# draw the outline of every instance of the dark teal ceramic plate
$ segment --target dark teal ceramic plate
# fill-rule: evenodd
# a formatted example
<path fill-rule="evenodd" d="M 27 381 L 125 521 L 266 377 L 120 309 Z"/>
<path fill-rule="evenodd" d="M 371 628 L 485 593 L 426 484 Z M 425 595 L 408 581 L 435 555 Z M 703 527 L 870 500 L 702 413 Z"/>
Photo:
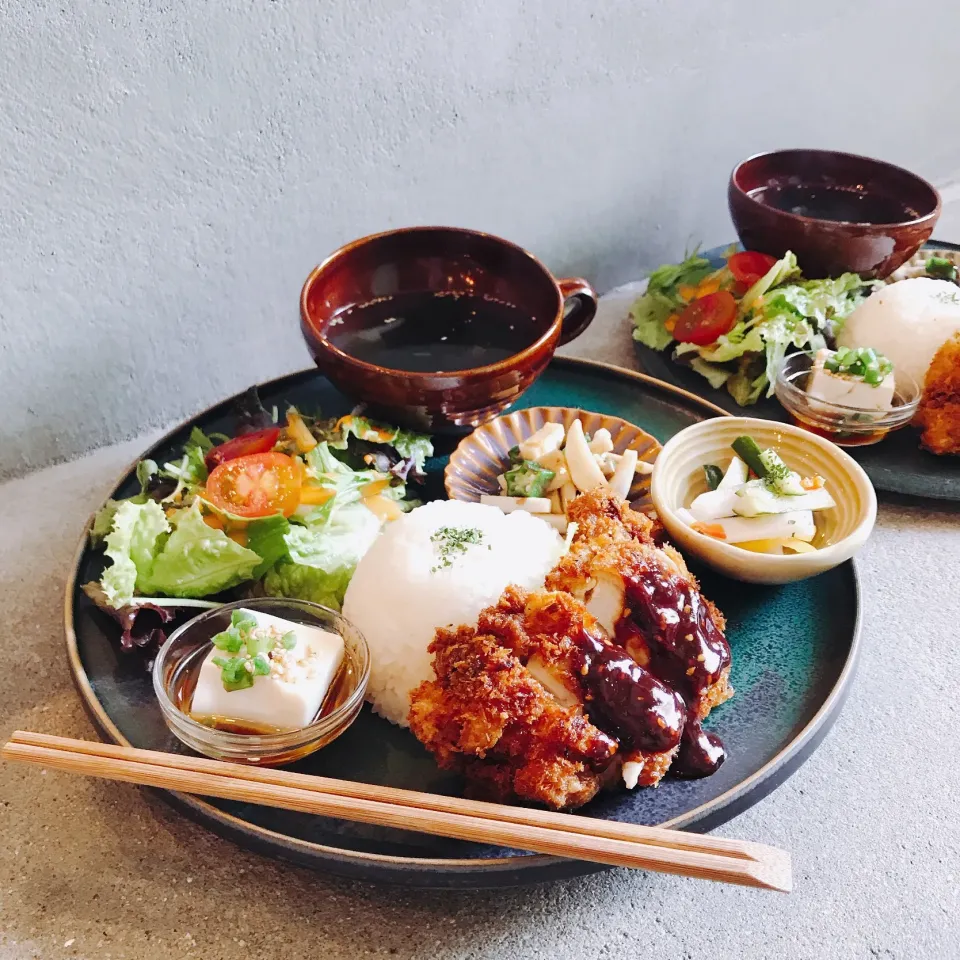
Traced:
<path fill-rule="evenodd" d="M 911 426 L 891 434 L 875 446 L 846 449 L 862 466 L 878 490 L 929 498 L 960 500 L 960 457 L 937 457 L 919 447 L 919 433 Z M 649 375 L 701 396 L 738 416 L 745 415 L 786 422 L 790 418 L 775 398 L 764 399 L 749 408 L 740 407 L 725 390 L 712 389 L 698 373 L 672 362 L 669 350 L 661 353 L 636 343 L 641 369 Z M 720 267 L 726 247 L 716 247 L 703 253 Z M 932 240 L 925 247 L 960 250 L 960 245 Z"/>
<path fill-rule="evenodd" d="M 582 815 L 643 824 L 661 824 L 704 831 L 732 817 L 773 790 L 808 757 L 837 716 L 854 673 L 858 650 L 859 604 L 856 570 L 850 562 L 815 579 L 782 587 L 757 587 L 702 573 L 704 590 L 728 616 L 736 697 L 713 712 L 708 724 L 722 735 L 730 757 L 713 777 L 697 781 L 668 780 L 653 790 L 605 795 L 585 807 Z M 315 817 L 234 802 L 165 794 L 166 799 L 192 818 L 245 846 L 345 876 L 432 887 L 490 887 L 558 879 L 596 871 L 596 865 Z M 65 614 L 69 659 L 79 691 L 100 731 L 112 741 L 161 750 L 181 749 L 165 727 L 141 656 L 119 652 L 116 625 L 93 607 L 78 586 L 100 575 L 102 559 L 82 545 L 67 592 Z M 588 362 L 557 359 L 523 399 L 523 405 L 573 406 L 616 415 L 639 425 L 663 441 L 690 424 L 721 412 L 698 398 L 638 374 Z M 371 783 L 453 794 L 461 789 L 456 777 L 440 772 L 412 735 L 365 711 L 341 739 L 296 765 L 298 770 Z M 294 403 L 302 409 L 322 408 L 326 415 L 346 413 L 351 405 L 314 370 L 275 380 L 260 389 L 265 405 Z M 234 429 L 230 400 L 176 429 L 147 453 L 156 460 L 168 459 L 179 448 L 194 423 L 209 431 Z M 442 496 L 443 456 L 430 461 L 429 496 Z M 116 496 L 131 495 L 137 487 L 131 470 L 117 485 Z"/>

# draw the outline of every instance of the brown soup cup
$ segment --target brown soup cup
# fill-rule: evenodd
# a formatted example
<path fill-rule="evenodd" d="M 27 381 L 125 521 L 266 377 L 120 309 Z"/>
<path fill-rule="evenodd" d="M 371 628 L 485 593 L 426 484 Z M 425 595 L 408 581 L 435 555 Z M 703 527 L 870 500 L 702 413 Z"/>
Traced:
<path fill-rule="evenodd" d="M 302 334 L 317 365 L 342 393 L 368 406 L 372 414 L 397 424 L 433 433 L 462 433 L 506 410 L 541 375 L 559 345 L 569 342 L 585 330 L 596 313 L 597 295 L 589 283 L 581 279 L 556 280 L 539 260 L 517 245 L 490 235 L 458 228 L 413 227 L 363 237 L 337 250 L 311 272 L 302 289 L 300 304 Z M 349 355 L 329 339 L 333 320 L 339 333 L 352 321 L 343 314 L 350 308 L 385 297 L 418 293 L 477 295 L 517 307 L 530 322 L 530 342 L 505 359 L 484 366 L 436 372 L 412 371 L 383 366 Z"/>
<path fill-rule="evenodd" d="M 805 276 L 813 278 L 838 276 L 845 272 L 855 272 L 866 278 L 885 277 L 910 258 L 930 237 L 940 213 L 940 199 L 936 189 L 924 179 L 898 166 L 870 158 L 831 150 L 790 149 L 755 155 L 740 163 L 732 172 L 728 188 L 729 210 L 743 248 L 781 257 L 792 249 Z"/>

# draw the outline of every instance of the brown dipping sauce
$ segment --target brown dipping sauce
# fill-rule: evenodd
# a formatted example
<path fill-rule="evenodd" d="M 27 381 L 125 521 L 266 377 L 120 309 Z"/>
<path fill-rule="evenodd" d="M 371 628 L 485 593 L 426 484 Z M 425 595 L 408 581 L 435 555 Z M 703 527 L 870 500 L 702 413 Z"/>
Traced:
<path fill-rule="evenodd" d="M 920 217 L 918 212 L 894 197 L 875 192 L 865 192 L 854 188 L 821 184 L 784 183 L 762 186 L 747 193 L 751 198 L 766 206 L 804 217 L 837 222 L 880 224 L 904 223 Z"/>
<path fill-rule="evenodd" d="M 414 372 L 439 372 L 469 369 L 496 363 L 514 355 L 533 343 L 544 331 L 538 328 L 533 318 L 518 307 L 490 298 L 463 293 L 426 291 L 379 298 L 368 303 L 349 307 L 332 319 L 325 331 L 325 338 L 341 351 L 359 360 L 391 369 Z"/>

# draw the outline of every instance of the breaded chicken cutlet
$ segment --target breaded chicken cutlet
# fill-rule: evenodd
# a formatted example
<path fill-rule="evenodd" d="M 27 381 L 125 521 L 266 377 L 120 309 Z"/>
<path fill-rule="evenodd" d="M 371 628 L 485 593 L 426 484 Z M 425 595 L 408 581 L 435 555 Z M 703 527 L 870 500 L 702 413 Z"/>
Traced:
<path fill-rule="evenodd" d="M 960 335 L 955 335 L 942 345 L 935 355 L 926 373 L 922 398 L 915 417 L 915 423 L 922 428 L 921 443 L 926 449 L 935 454 L 960 454 Z"/>
<path fill-rule="evenodd" d="M 509 586 L 497 603 L 481 612 L 476 626 L 438 631 L 431 647 L 436 679 L 422 684 L 411 696 L 410 727 L 443 767 L 464 773 L 472 793 L 495 799 L 535 801 L 557 808 L 573 808 L 591 799 L 602 786 L 622 779 L 628 787 L 656 785 L 675 761 L 681 775 L 703 777 L 723 762 L 723 745 L 699 726 L 712 707 L 733 695 L 728 683 L 730 657 L 721 614 L 702 594 L 679 554 L 670 545 L 657 546 L 658 526 L 614 496 L 599 492 L 579 497 L 570 508 L 570 520 L 578 524 L 570 550 L 547 578 L 547 591 L 528 593 Z"/>
<path fill-rule="evenodd" d="M 539 802 L 556 808 L 577 807 L 591 798 L 619 769 L 617 752 L 621 747 L 634 752 L 653 768 L 666 770 L 679 745 L 687 714 L 682 699 L 611 641 L 579 600 L 564 592 L 527 592 L 509 586 L 498 603 L 481 612 L 476 629 L 439 630 L 431 647 L 437 679 L 423 683 L 411 696 L 410 728 L 434 754 L 442 768 L 463 771 L 473 793 L 502 800 L 518 799 Z"/>
<path fill-rule="evenodd" d="M 545 690 L 518 658 L 495 634 L 478 632 L 477 628 L 462 626 L 455 630 L 439 629 L 429 649 L 433 655 L 436 680 L 423 682 L 411 695 L 410 726 L 415 735 L 434 755 L 441 768 L 463 772 L 471 793 L 499 800 L 527 800 L 558 808 L 579 806 L 592 798 L 601 786 L 601 774 L 617 750 L 616 742 L 590 723 L 578 706 L 564 706 Z"/>

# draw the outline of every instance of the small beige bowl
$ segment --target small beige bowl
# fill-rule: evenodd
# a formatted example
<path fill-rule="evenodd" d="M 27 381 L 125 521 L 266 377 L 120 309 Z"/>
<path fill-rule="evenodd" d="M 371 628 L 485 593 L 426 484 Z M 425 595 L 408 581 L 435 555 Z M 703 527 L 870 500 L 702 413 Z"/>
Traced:
<path fill-rule="evenodd" d="M 615 453 L 621 454 L 627 449 L 637 450 L 639 460 L 652 464 L 661 448 L 656 438 L 621 418 L 567 407 L 531 407 L 501 416 L 477 428 L 462 440 L 450 458 L 444 474 L 445 488 L 449 498 L 469 502 L 479 502 L 481 495 L 500 493 L 496 477 L 509 468 L 509 450 L 529 437 L 546 423 L 562 423 L 566 431 L 577 418 L 581 421 L 585 433 L 592 434 L 605 427 L 610 433 Z M 650 506 L 650 474 L 636 473 L 629 495 L 630 503 L 638 510 Z"/>
<path fill-rule="evenodd" d="M 774 584 L 792 582 L 822 573 L 851 558 L 867 540 L 874 526 L 877 510 L 876 494 L 865 472 L 851 457 L 830 442 L 797 427 L 761 419 L 732 417 L 706 420 L 679 431 L 663 448 L 657 459 L 652 478 L 651 493 L 653 504 L 672 541 L 684 552 L 694 556 L 725 575 L 747 582 Z M 837 505 L 834 509 L 817 513 L 816 552 L 781 556 L 754 553 L 696 532 L 679 518 L 675 511 L 688 506 L 695 497 L 707 489 L 703 466 L 711 463 L 725 468 L 733 454 L 730 444 L 740 435 L 751 435 L 762 448 L 775 447 L 788 466 L 804 475 L 822 475 Z"/>

